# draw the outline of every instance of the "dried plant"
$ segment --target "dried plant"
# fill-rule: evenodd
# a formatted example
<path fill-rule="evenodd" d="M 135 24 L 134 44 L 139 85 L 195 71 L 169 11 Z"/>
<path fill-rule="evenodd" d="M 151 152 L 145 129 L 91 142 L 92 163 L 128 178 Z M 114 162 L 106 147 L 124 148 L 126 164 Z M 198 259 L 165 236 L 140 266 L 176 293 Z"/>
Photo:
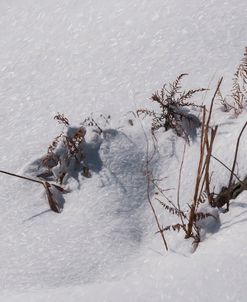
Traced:
<path fill-rule="evenodd" d="M 162 228 L 162 232 L 169 231 L 175 231 L 179 232 L 182 228 L 183 229 L 184 226 L 181 224 L 177 223 L 177 224 L 167 226 L 164 228 Z M 158 233 L 157 231 L 156 233 Z"/>
<path fill-rule="evenodd" d="M 150 192 L 151 192 L 151 186 L 153 179 L 153 175 L 151 171 L 150 170 L 150 162 L 152 161 L 152 157 L 149 157 L 149 145 L 147 140 L 147 148 L 146 167 L 146 172 L 147 188 L 147 198 L 153 214 L 159 231 L 158 232 L 160 233 L 163 244 L 166 251 L 168 251 L 168 247 L 167 242 L 164 235 L 164 232 L 162 232 L 162 227 L 159 221 L 159 219 L 157 215 L 156 210 L 153 204 Z"/>
<path fill-rule="evenodd" d="M 79 148 L 81 143 L 85 141 L 85 139 L 86 129 L 83 127 L 79 127 L 79 128 L 75 130 L 75 131 L 71 136 L 68 132 L 68 134 L 64 136 L 64 144 L 66 144 L 69 156 L 69 157 L 73 157 L 77 160 L 79 161 L 83 159 L 84 155 L 81 152 L 80 148 Z"/>
<path fill-rule="evenodd" d="M 69 126 L 69 120 L 67 119 L 68 118 L 63 115 L 65 114 L 60 114 L 58 111 L 57 115 L 54 116 L 55 121 L 56 120 L 61 124 L 66 125 L 64 126 Z"/>
<path fill-rule="evenodd" d="M 217 131 L 217 127 L 211 127 L 210 122 L 212 114 L 213 104 L 222 81 L 222 77 L 217 86 L 216 90 L 212 99 L 209 111 L 207 113 L 205 106 L 203 106 L 203 118 L 201 126 L 201 131 L 200 154 L 195 185 L 194 195 L 187 211 L 182 210 L 180 204 L 180 188 L 182 175 L 182 171 L 186 148 L 186 141 L 185 143 L 179 173 L 177 196 L 177 204 L 174 203 L 166 197 L 162 189 L 155 182 L 155 187 L 158 188 L 158 193 L 161 197 L 157 197 L 155 198 L 162 206 L 165 210 L 172 214 L 178 216 L 179 222 L 175 224 L 167 226 L 158 231 L 163 233 L 167 231 L 183 231 L 185 235 L 185 238 L 193 238 L 193 243 L 196 248 L 201 239 L 200 234 L 200 227 L 198 222 L 209 217 L 217 218 L 210 213 L 200 211 L 199 206 L 207 200 L 211 203 L 213 196 L 210 185 L 211 180 L 210 169 L 210 162 L 213 146 Z M 165 203 L 162 198 L 166 200 Z"/>
<path fill-rule="evenodd" d="M 72 167 L 76 163 L 80 164 L 85 157 L 83 153 L 83 149 L 82 146 L 85 141 L 86 130 L 84 126 L 76 127 L 71 127 L 68 118 L 63 115 L 59 113 L 54 117 L 60 124 L 64 125 L 64 127 L 60 134 L 56 136 L 48 148 L 47 153 L 42 159 L 42 166 L 46 168 L 46 170 L 36 176 L 46 179 L 52 177 L 56 181 L 62 184 L 66 175 Z M 83 165 L 82 172 L 88 168 Z M 89 177 L 90 173 L 88 170 L 85 176 Z"/>
<path fill-rule="evenodd" d="M 62 209 L 60 204 L 58 200 L 57 200 L 52 192 L 52 186 L 49 182 L 45 181 L 43 183 L 47 197 L 49 205 L 51 210 L 57 213 L 60 213 Z"/>
<path fill-rule="evenodd" d="M 233 82 L 231 91 L 231 95 L 227 96 L 228 97 L 223 97 L 221 91 L 220 93 L 220 89 L 217 96 L 223 107 L 223 110 L 227 112 L 233 111 L 236 117 L 243 112 L 244 108 L 246 107 L 247 97 L 247 48 L 246 46 L 244 56 L 240 62 L 240 63 L 235 73 L 233 78 Z"/>
<path fill-rule="evenodd" d="M 98 131 L 100 135 L 101 134 L 103 133 L 103 128 L 107 125 L 109 125 L 109 122 L 111 118 L 111 117 L 109 114 L 107 117 L 102 114 L 101 113 L 98 119 L 100 121 L 96 121 L 92 114 L 86 118 L 82 123 L 83 126 L 95 127 Z"/>
<path fill-rule="evenodd" d="M 46 161 L 50 159 L 54 160 L 53 156 L 54 154 L 54 152 L 57 147 L 59 143 L 62 139 L 64 135 L 64 131 L 62 130 L 60 134 L 53 139 L 52 143 L 48 146 L 47 155 L 49 155 L 48 158 L 43 159 Z M 66 127 L 70 126 L 69 120 L 68 119 L 65 115 L 58 112 L 54 117 L 54 119 L 58 121 L 58 123 L 63 125 Z M 54 161 L 57 161 L 57 157 L 56 160 Z"/>
<path fill-rule="evenodd" d="M 155 198 L 161 205 L 161 206 L 171 214 L 176 215 L 177 215 L 179 218 L 181 214 L 184 217 L 182 218 L 186 218 L 186 214 L 182 211 L 177 208 L 174 205 L 170 206 L 172 205 L 167 205 L 163 200 L 162 202 L 159 198 Z"/>
<path fill-rule="evenodd" d="M 53 154 L 58 145 L 60 140 L 64 134 L 62 131 L 59 135 L 54 138 L 52 142 L 48 147 L 47 154 Z"/>
<path fill-rule="evenodd" d="M 202 88 L 198 89 L 193 89 L 186 91 L 182 91 L 181 81 L 186 74 L 180 74 L 174 82 L 168 85 L 164 85 L 160 91 L 156 91 L 151 97 L 151 100 L 159 105 L 160 110 L 158 112 L 154 110 L 144 109 L 142 108 L 137 110 L 137 115 L 145 117 L 148 116 L 152 118 L 151 131 L 153 135 L 155 131 L 163 127 L 166 130 L 173 129 L 178 136 L 185 137 L 188 141 L 190 133 L 190 130 L 196 128 L 200 126 L 200 122 L 198 118 L 194 115 L 189 112 L 192 107 L 197 107 L 201 108 L 202 106 L 196 104 L 190 100 L 196 93 L 205 91 L 206 89 Z"/>
<path fill-rule="evenodd" d="M 200 241 L 200 234 L 197 226 L 198 216 L 198 208 L 201 202 L 204 190 L 206 192 L 209 203 L 211 203 L 213 195 L 210 188 L 210 183 L 211 179 L 210 174 L 210 163 L 213 146 L 217 131 L 217 127 L 210 127 L 210 123 L 214 101 L 223 79 L 221 78 L 217 86 L 216 90 L 212 99 L 209 111 L 206 118 L 206 107 L 203 108 L 203 116 L 201 136 L 200 151 L 200 156 L 198 166 L 195 186 L 194 195 L 190 208 L 188 226 L 187 224 L 186 238 L 191 238 L 191 237 L 195 239 L 195 244 L 198 244 Z M 199 217 L 203 217 L 200 214 Z"/>
<path fill-rule="evenodd" d="M 240 63 L 234 76 L 233 82 L 233 86 L 232 90 L 233 98 L 236 93 L 236 100 L 238 101 L 244 99 L 242 100 L 246 101 L 247 95 L 247 86 L 246 88 L 247 82 L 247 48 L 246 46 L 244 55 L 240 62 Z M 242 96 L 238 96 L 239 93 Z"/>
<path fill-rule="evenodd" d="M 51 210 L 57 213 L 61 213 L 63 206 L 64 201 L 63 200 L 62 194 L 68 193 L 68 191 L 61 187 L 56 184 L 50 183 L 47 181 L 43 181 L 25 176 L 12 173 L 6 171 L 0 170 L 0 174 L 1 173 L 15 177 L 33 182 L 41 184 L 45 189 L 45 191 L 49 205 Z"/>
<path fill-rule="evenodd" d="M 228 102 L 226 97 L 223 97 L 222 93 L 221 93 L 220 89 L 219 89 L 216 96 L 217 100 L 221 103 L 222 107 L 222 110 L 225 112 L 230 112 L 230 111 L 235 109 L 234 106 L 235 105 L 232 105 Z"/>
<path fill-rule="evenodd" d="M 235 172 L 235 168 L 236 166 L 239 147 L 242 135 L 247 126 L 247 122 L 246 121 L 241 130 L 237 140 L 235 150 L 233 163 L 231 168 L 229 168 L 220 160 L 214 156 L 212 154 L 211 156 L 226 168 L 230 173 L 229 181 L 227 186 L 223 186 L 220 191 L 212 201 L 212 206 L 216 207 L 221 208 L 225 205 L 226 205 L 226 212 L 229 211 L 229 207 L 230 201 L 231 199 L 235 199 L 242 191 L 247 190 L 247 176 L 243 181 L 239 179 Z M 238 181 L 232 180 L 234 176 Z"/>

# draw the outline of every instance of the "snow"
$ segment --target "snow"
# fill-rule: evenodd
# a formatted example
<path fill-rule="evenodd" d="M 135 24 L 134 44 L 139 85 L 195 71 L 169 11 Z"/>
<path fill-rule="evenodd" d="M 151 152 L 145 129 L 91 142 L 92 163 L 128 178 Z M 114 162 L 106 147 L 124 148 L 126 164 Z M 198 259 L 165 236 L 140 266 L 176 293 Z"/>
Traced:
<path fill-rule="evenodd" d="M 0 300 L 4 302 L 21 301 L 186 301 L 227 301 L 242 302 L 246 300 L 247 249 L 246 242 L 247 214 L 246 191 L 231 203 L 229 214 L 219 213 L 219 221 L 205 231 L 202 242 L 193 254 L 191 241 L 183 239 L 182 233 L 168 232 L 167 237 L 169 252 L 164 251 L 147 199 L 145 170 L 147 141 L 144 133 L 148 134 L 149 121 L 134 119 L 130 111 L 150 106 L 148 99 L 152 93 L 184 71 L 190 74 L 184 81 L 184 88 L 210 87 L 211 91 L 197 96 L 197 101 L 209 103 L 220 76 L 224 76 L 222 90 L 225 95 L 230 91 L 232 77 L 244 52 L 247 10 L 245 1 L 189 0 L 185 1 L 137 0 L 128 1 L 98 0 L 71 1 L 43 0 L 1 1 L 0 34 L 0 98 L 1 110 L 0 139 L 0 169 L 32 175 L 34 162 L 44 155 L 53 138 L 59 134 L 62 128 L 53 118 L 57 112 L 63 112 L 76 127 L 91 113 L 111 115 L 110 124 L 104 126 L 103 136 L 99 140 L 91 128 L 87 133 L 86 160 L 92 174 L 91 178 L 75 175 L 68 180 L 69 193 L 65 195 L 64 211 L 59 215 L 50 211 L 41 185 L 13 178 L 0 174 L 0 243 Z M 166 177 L 164 184 L 170 198 L 175 199 L 184 140 L 173 133 L 160 131 L 157 135 L 159 141 L 157 153 L 150 168 L 157 177 Z M 236 119 L 230 114 L 221 112 L 219 103 L 214 106 L 213 122 L 219 127 L 213 154 L 231 167 L 237 137 L 246 119 L 246 110 Z M 193 193 L 198 157 L 199 137 L 187 147 L 181 185 L 181 202 L 185 208 Z M 229 171 L 212 160 L 213 180 L 217 190 L 229 180 Z M 245 154 L 247 139 L 245 132 L 240 145 L 237 170 L 240 177 L 246 177 Z M 164 226 L 173 223 L 175 218 L 157 206 L 159 218 Z M 133 119 L 134 125 L 130 126 L 127 119 Z"/>

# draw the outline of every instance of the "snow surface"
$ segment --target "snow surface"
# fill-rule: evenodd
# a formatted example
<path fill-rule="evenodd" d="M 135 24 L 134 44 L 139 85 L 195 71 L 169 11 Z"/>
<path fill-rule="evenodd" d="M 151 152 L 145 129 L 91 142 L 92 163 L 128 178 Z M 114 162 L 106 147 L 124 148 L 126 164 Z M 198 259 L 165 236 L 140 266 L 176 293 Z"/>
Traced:
<path fill-rule="evenodd" d="M 191 253 L 191 242 L 183 239 L 181 234 L 168 233 L 167 239 L 170 250 L 165 252 L 159 236 L 155 235 L 156 227 L 146 196 L 145 164 L 146 152 L 146 140 L 143 132 L 148 130 L 148 122 L 135 120 L 132 128 L 127 121 L 133 115 L 129 111 L 148 106 L 148 97 L 165 83 L 174 80 L 177 75 L 184 72 L 190 73 L 183 83 L 190 88 L 209 87 L 213 89 L 197 100 L 210 100 L 220 76 L 225 76 L 222 87 L 223 93 L 229 93 L 232 76 L 242 56 L 246 43 L 246 1 L 189 0 L 185 1 L 139 0 L 82 0 L 59 1 L 53 0 L 9 0 L 0 2 L 0 88 L 1 119 L 0 130 L 0 168 L 12 172 L 31 173 L 31 163 L 46 153 L 47 147 L 62 128 L 52 119 L 57 111 L 65 113 L 73 124 L 78 125 L 92 112 L 112 115 L 111 123 L 105 130 L 105 137 L 100 143 L 95 141 L 92 133 L 88 132 L 89 153 L 88 162 L 92 172 L 92 178 L 85 178 L 80 175 L 69 180 L 70 193 L 65 196 L 64 212 L 60 215 L 50 212 L 41 186 L 0 174 L 0 220 L 0 301 L 194 301 L 247 301 L 247 248 L 246 241 L 247 219 L 247 196 L 246 191 L 232 202 L 230 212 L 226 214 L 220 213 L 220 222 L 205 231 L 205 237 L 195 253 Z M 159 133 L 159 153 L 155 158 L 151 167 L 156 177 L 167 177 L 164 182 L 170 198 L 175 199 L 178 175 L 184 142 L 172 133 Z M 231 166 L 237 136 L 246 119 L 246 111 L 236 120 L 230 114 L 222 113 L 217 103 L 212 121 L 220 126 L 213 154 Z M 197 164 L 198 138 L 187 149 L 183 170 L 181 202 L 185 207 L 192 195 Z M 212 162 L 213 176 L 217 190 L 228 181 L 229 173 L 216 162 Z M 238 172 L 241 177 L 245 177 L 247 137 L 245 133 L 240 146 Z M 160 220 L 166 225 L 173 222 L 172 217 L 158 207 Z"/>

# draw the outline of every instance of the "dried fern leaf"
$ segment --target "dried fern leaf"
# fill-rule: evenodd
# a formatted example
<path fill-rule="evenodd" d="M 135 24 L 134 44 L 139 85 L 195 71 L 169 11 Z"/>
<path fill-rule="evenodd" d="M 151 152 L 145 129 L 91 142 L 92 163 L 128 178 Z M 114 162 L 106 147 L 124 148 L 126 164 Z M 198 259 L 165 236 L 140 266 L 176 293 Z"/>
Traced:
<path fill-rule="evenodd" d="M 47 182 L 43 182 L 46 193 L 49 205 L 51 210 L 57 213 L 61 213 L 62 209 L 60 205 L 58 200 L 55 198 L 53 193 L 52 192 L 52 185 Z M 55 189 L 55 186 L 54 187 Z"/>
<path fill-rule="evenodd" d="M 213 215 L 210 213 L 197 212 L 196 214 L 195 212 L 195 220 L 198 221 L 205 219 L 209 217 L 213 217 L 216 221 L 218 219 Z"/>

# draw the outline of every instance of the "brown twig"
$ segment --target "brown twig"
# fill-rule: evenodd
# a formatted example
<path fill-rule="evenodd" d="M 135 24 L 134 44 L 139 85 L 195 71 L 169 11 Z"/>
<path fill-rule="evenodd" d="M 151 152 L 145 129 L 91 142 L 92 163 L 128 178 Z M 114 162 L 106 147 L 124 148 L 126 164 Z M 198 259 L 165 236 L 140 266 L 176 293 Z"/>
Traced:
<path fill-rule="evenodd" d="M 61 187 L 55 184 L 50 184 L 49 182 L 45 181 L 38 180 L 28 177 L 12 173 L 6 171 L 0 170 L 0 173 L 19 178 L 33 182 L 39 183 L 40 184 L 44 187 L 51 210 L 57 213 L 60 213 L 61 211 L 61 207 L 60 209 L 59 205 L 56 200 L 53 196 L 51 191 L 50 190 L 51 187 L 53 186 L 61 192 L 66 193 L 68 192 Z"/>
<path fill-rule="evenodd" d="M 146 163 L 146 169 L 147 187 L 147 195 L 148 201 L 154 216 L 156 223 L 161 235 L 166 251 L 168 250 L 168 246 L 163 233 L 162 230 L 162 228 L 159 222 L 159 220 L 158 218 L 150 196 L 150 177 L 151 173 L 149 169 L 150 160 L 149 155 L 149 146 L 148 139 L 147 142 L 147 146 Z M 147 139 L 147 137 L 145 138 Z"/>
<path fill-rule="evenodd" d="M 211 153 L 211 157 L 217 161 L 226 168 L 229 172 L 233 173 L 233 174 L 240 183 L 244 184 L 243 180 L 242 182 L 241 179 L 237 176 L 238 175 L 233 172 L 233 170 L 232 172 L 230 168 L 219 159 L 213 155 Z"/>
<path fill-rule="evenodd" d="M 235 168 L 237 159 L 238 151 L 241 138 L 242 135 L 247 125 L 247 122 L 245 122 L 244 126 L 242 128 L 238 137 L 236 146 L 235 151 L 233 163 L 231 170 L 231 173 L 228 185 L 228 189 L 230 188 L 232 184 L 232 180 L 234 175 Z M 227 202 L 227 206 L 226 211 L 229 211 L 230 198 Z"/>
<path fill-rule="evenodd" d="M 38 183 L 43 185 L 43 181 L 37 180 L 29 177 L 23 176 L 16 174 L 1 170 L 0 169 L 0 173 L 6 174 L 12 176 L 27 180 Z"/>
<path fill-rule="evenodd" d="M 202 130 L 201 132 L 200 155 L 198 166 L 196 181 L 194 195 L 192 203 L 190 207 L 189 220 L 187 228 L 186 237 L 187 238 L 193 237 L 193 227 L 195 227 L 196 217 L 196 210 L 198 205 L 199 199 L 203 189 L 205 181 L 206 183 L 206 187 L 209 200 L 211 197 L 209 185 L 210 184 L 209 173 L 210 155 L 212 151 L 213 145 L 217 130 L 217 126 L 212 129 L 210 139 L 209 141 L 209 126 L 211 118 L 214 101 L 223 79 L 223 76 L 219 81 L 211 101 L 209 112 L 208 116 L 206 121 L 206 109 L 207 108 L 203 107 L 203 120 L 201 128 Z M 206 151 L 206 156 L 205 154 Z"/>
<path fill-rule="evenodd" d="M 155 153 L 155 149 L 153 152 L 150 158 L 149 144 L 148 137 L 143 127 L 143 129 L 144 134 L 146 141 L 146 170 L 147 188 L 147 196 L 148 202 L 150 206 L 154 216 L 156 223 L 161 235 L 164 246 L 166 251 L 168 251 L 168 246 L 166 240 L 162 231 L 162 228 L 159 222 L 158 215 L 157 217 L 156 211 L 152 203 L 151 197 L 150 196 L 150 192 L 151 172 L 149 168 L 150 162 L 153 158 Z M 155 144 L 153 140 L 154 145 L 155 147 Z"/>
<path fill-rule="evenodd" d="M 187 144 L 185 140 L 183 151 L 182 158 L 182 160 L 180 165 L 179 174 L 178 184 L 177 195 L 177 205 L 179 212 L 178 211 L 181 222 L 182 226 L 183 224 L 183 229 L 186 229 L 183 216 L 181 211 L 180 202 L 180 191 L 182 175 L 182 172 L 184 161 L 186 149 L 186 144 Z"/>
<path fill-rule="evenodd" d="M 228 188 L 231 186 L 233 177 L 234 175 L 235 168 L 237 159 L 238 151 L 241 137 L 247 125 L 247 121 L 246 121 L 240 132 L 239 136 L 238 137 L 236 146 L 235 151 L 234 159 L 231 171 L 231 173 L 229 181 Z"/>

